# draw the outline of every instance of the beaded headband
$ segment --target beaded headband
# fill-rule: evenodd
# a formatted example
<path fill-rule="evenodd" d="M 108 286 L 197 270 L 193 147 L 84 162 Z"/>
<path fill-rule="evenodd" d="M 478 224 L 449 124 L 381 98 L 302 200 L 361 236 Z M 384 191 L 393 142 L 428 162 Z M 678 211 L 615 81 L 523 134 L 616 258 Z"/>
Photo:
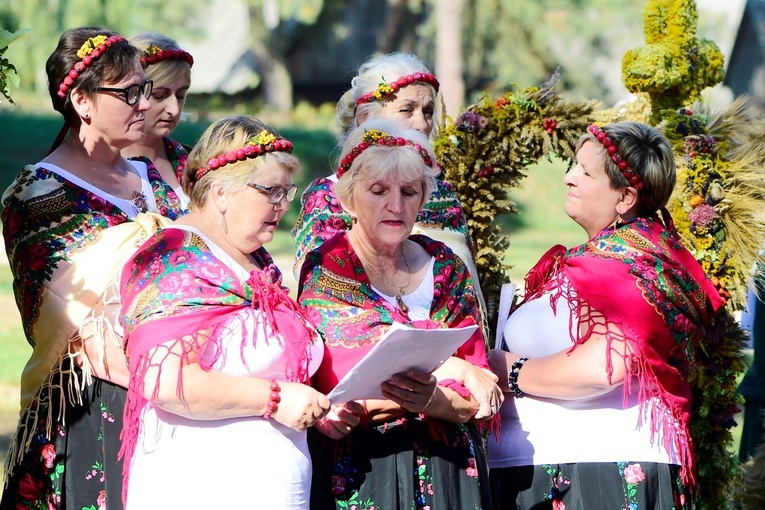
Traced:
<path fill-rule="evenodd" d="M 76 54 L 81 60 L 74 65 L 65 78 L 63 82 L 59 85 L 58 97 L 65 98 L 69 90 L 82 72 L 105 52 L 108 47 L 120 42 L 125 41 L 125 38 L 119 35 L 108 36 L 102 35 L 97 35 L 86 40 Z"/>
<path fill-rule="evenodd" d="M 433 86 L 437 93 L 439 89 L 439 83 L 434 75 L 426 73 L 416 72 L 415 73 L 402 77 L 390 83 L 384 81 L 379 84 L 377 89 L 360 97 L 356 101 L 356 106 L 366 103 L 370 103 L 381 100 L 383 96 L 395 93 L 398 89 L 416 82 L 420 82 L 427 83 Z"/>
<path fill-rule="evenodd" d="M 194 65 L 194 60 L 191 54 L 181 49 L 168 49 L 164 50 L 154 44 L 150 44 L 142 53 L 140 60 L 141 66 L 145 68 L 150 65 L 167 60 L 181 60 L 186 62 L 191 67 Z"/>
<path fill-rule="evenodd" d="M 283 138 L 278 138 L 272 133 L 264 129 L 256 136 L 251 137 L 244 147 L 218 156 L 209 160 L 207 165 L 197 170 L 195 174 L 195 181 L 198 181 L 209 172 L 238 161 L 242 161 L 248 158 L 254 158 L 270 152 L 276 152 L 280 151 L 290 153 L 292 152 L 293 146 L 291 142 Z"/>
<path fill-rule="evenodd" d="M 605 148 L 612 161 L 614 162 L 622 174 L 627 180 L 632 187 L 639 191 L 643 186 L 639 176 L 629 165 L 626 161 L 619 156 L 617 147 L 610 137 L 596 125 L 593 124 L 588 127 L 588 131 L 597 138 L 597 139 Z"/>
<path fill-rule="evenodd" d="M 427 166 L 433 168 L 434 164 L 432 159 L 426 150 L 419 144 L 406 139 L 402 137 L 394 137 L 374 128 L 365 132 L 360 143 L 345 155 L 337 169 L 337 177 L 339 178 L 350 169 L 354 161 L 363 151 L 372 146 L 398 147 L 405 146 L 413 146 L 418 152 Z"/>

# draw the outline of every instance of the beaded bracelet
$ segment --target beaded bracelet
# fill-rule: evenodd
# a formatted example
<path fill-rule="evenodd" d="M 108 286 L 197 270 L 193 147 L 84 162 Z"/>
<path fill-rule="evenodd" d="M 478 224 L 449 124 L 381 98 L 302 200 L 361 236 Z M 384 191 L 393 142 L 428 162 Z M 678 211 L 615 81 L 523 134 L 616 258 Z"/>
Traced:
<path fill-rule="evenodd" d="M 270 399 L 267 406 L 267 409 L 262 416 L 266 419 L 271 418 L 272 414 L 277 410 L 280 399 L 279 393 L 280 391 L 280 386 L 274 378 L 270 378 L 270 388 L 271 392 L 269 397 Z"/>
<path fill-rule="evenodd" d="M 520 370 L 525 362 L 529 359 L 527 358 L 518 358 L 512 365 L 508 373 L 508 386 L 511 393 L 516 397 L 522 397 L 526 395 L 518 386 L 517 381 Z"/>

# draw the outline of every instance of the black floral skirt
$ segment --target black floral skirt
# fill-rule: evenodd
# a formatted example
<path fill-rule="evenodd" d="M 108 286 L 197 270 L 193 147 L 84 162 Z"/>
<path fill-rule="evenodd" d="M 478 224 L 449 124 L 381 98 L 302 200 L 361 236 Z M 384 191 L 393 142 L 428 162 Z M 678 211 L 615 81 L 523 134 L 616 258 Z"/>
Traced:
<path fill-rule="evenodd" d="M 365 427 L 360 425 L 348 436 L 340 440 L 331 440 L 314 429 L 310 429 L 308 438 L 313 464 L 311 510 L 334 509 L 376 510 L 417 509 L 443 510 L 464 509 L 491 509 L 491 503 L 486 456 L 480 433 L 475 425 L 454 424 L 435 420 L 429 424 L 413 415 L 408 415 L 406 420 Z"/>
<path fill-rule="evenodd" d="M 492 468 L 490 475 L 494 509 L 501 510 L 669 510 L 694 509 L 691 492 L 681 483 L 680 466 L 647 462 L 604 462 L 600 463 L 577 463 L 500 468 Z"/>
<path fill-rule="evenodd" d="M 16 465 L 13 474 L 3 492 L 0 510 L 12 510 L 30 509 L 119 510 L 123 508 L 121 497 L 122 483 L 122 463 L 116 459 L 121 445 L 120 438 L 126 394 L 126 389 L 95 378 L 94 383 L 83 390 L 83 405 L 67 406 L 65 410 L 65 426 L 58 422 L 52 426 L 52 438 L 45 437 L 45 420 L 40 420 L 31 443 L 20 464 Z M 47 416 L 49 403 L 40 406 L 40 416 Z M 59 403 L 58 394 L 50 402 Z M 42 401 L 46 403 L 48 395 L 41 395 Z M 57 409 L 53 410 L 54 419 L 58 416 Z"/>

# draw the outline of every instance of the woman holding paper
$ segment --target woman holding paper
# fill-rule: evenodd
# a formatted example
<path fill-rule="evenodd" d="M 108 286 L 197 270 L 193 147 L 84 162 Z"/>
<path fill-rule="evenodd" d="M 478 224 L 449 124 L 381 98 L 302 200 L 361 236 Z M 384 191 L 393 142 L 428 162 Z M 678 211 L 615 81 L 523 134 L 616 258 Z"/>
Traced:
<path fill-rule="evenodd" d="M 627 122 L 603 126 L 591 125 L 576 147 L 577 163 L 563 178 L 568 187 L 565 212 L 586 231 L 590 241 L 567 250 L 559 244 L 548 251 L 527 276 L 524 301 L 511 313 L 504 330 L 508 351 L 492 350 L 490 360 L 506 392 L 514 397 L 504 404 L 499 442 L 489 439 L 495 507 L 506 509 L 572 508 L 638 508 L 643 509 L 694 508 L 691 492 L 694 481 L 693 445 L 689 434 L 690 396 L 689 376 L 694 344 L 715 334 L 709 326 L 723 300 L 694 257 L 682 245 L 665 208 L 676 181 L 674 155 L 669 142 L 657 129 L 638 123 Z"/>
<path fill-rule="evenodd" d="M 311 474 L 305 429 L 325 414 L 330 404 L 325 396 L 304 383 L 320 364 L 323 352 L 319 337 L 281 283 L 281 274 L 265 248 L 298 190 L 291 177 L 299 169 L 291 144 L 253 117 L 240 116 L 221 119 L 209 127 L 189 155 L 182 182 L 191 203 L 190 213 L 148 240 L 125 265 L 121 283 L 126 348 L 131 374 L 123 435 L 126 476 L 127 508 L 233 508 L 238 507 L 307 509 Z"/>
<path fill-rule="evenodd" d="M 307 255 L 300 277 L 299 301 L 324 338 L 326 350 L 324 362 L 312 380 L 315 388 L 327 393 L 381 339 L 395 322 L 419 329 L 454 328 L 479 324 L 480 316 L 472 282 L 464 263 L 441 243 L 410 232 L 419 211 L 432 190 L 437 173 L 432 150 L 425 136 L 416 130 L 400 128 L 387 121 L 373 120 L 352 131 L 345 142 L 335 190 L 342 206 L 351 216 L 355 227 L 332 238 Z M 386 508 L 489 508 L 487 465 L 478 428 L 472 421 L 480 406 L 467 388 L 481 388 L 492 394 L 493 413 L 502 401 L 494 379 L 476 367 L 487 367 L 483 336 L 479 327 L 445 364 L 430 374 L 413 368 L 393 375 L 379 387 L 384 398 L 337 406 L 308 435 L 315 467 L 311 501 L 312 508 L 346 508 L 350 505 Z"/>

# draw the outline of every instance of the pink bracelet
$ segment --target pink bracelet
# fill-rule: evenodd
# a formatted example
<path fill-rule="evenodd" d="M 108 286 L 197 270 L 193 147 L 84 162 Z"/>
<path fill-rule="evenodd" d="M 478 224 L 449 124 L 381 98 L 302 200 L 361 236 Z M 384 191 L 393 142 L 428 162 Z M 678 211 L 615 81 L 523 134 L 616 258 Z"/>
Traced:
<path fill-rule="evenodd" d="M 280 403 L 280 398 L 279 394 L 280 390 L 280 386 L 274 378 L 270 378 L 270 399 L 267 406 L 267 409 L 262 416 L 266 419 L 270 419 L 272 415 L 277 409 L 279 401 Z"/>

